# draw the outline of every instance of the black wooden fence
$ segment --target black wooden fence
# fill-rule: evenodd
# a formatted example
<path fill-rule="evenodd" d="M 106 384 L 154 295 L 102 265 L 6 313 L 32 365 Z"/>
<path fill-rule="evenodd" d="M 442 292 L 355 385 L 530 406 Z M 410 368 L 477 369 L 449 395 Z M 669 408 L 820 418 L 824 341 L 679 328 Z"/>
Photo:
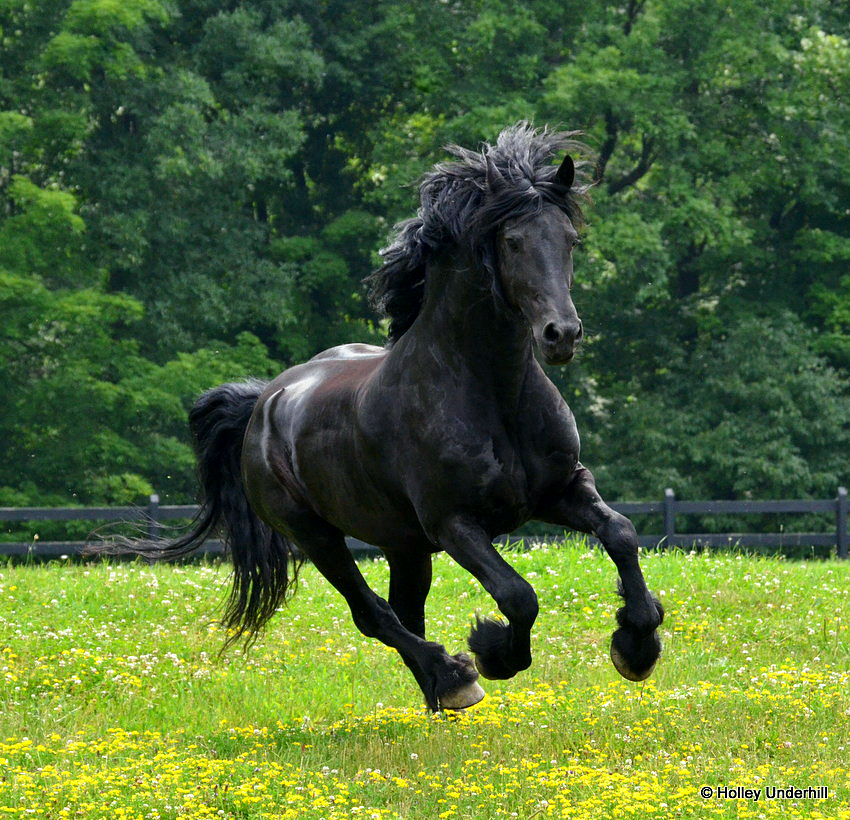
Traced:
<path fill-rule="evenodd" d="M 623 502 L 610 504 L 613 508 L 628 516 L 640 515 L 661 516 L 664 532 L 640 536 L 641 546 L 664 548 L 671 546 L 690 548 L 740 546 L 778 549 L 801 547 L 835 547 L 838 557 L 848 558 L 848 497 L 846 488 L 838 487 L 837 498 L 826 500 L 700 501 L 679 501 L 671 489 L 667 489 L 663 500 L 654 502 Z M 0 522 L 67 521 L 132 522 L 142 526 L 150 537 L 157 537 L 165 521 L 192 518 L 198 509 L 196 505 L 160 505 L 158 495 L 151 495 L 147 507 L 0 508 Z M 676 529 L 677 516 L 702 515 L 737 516 L 754 514 L 777 514 L 788 515 L 811 514 L 830 515 L 835 521 L 834 530 L 809 533 L 787 532 L 683 533 Z M 0 555 L 38 559 L 80 555 L 85 543 L 76 541 L 42 541 L 35 537 L 30 542 L 0 543 Z M 374 554 L 377 549 L 354 539 L 348 539 L 350 549 L 357 554 Z M 210 542 L 198 552 L 216 556 L 223 552 L 219 542 Z"/>

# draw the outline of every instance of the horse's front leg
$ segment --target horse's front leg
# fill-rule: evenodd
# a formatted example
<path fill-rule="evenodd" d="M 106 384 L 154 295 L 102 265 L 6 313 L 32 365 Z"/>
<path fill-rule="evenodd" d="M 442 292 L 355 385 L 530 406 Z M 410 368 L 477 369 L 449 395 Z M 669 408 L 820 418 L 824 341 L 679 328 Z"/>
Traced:
<path fill-rule="evenodd" d="M 601 542 L 616 566 L 620 578 L 619 591 L 625 604 L 616 614 L 619 627 L 613 634 L 610 651 L 612 662 L 622 676 L 633 681 L 645 680 L 652 672 L 661 651 L 661 643 L 657 631 L 663 619 L 664 611 L 660 603 L 648 590 L 638 560 L 638 541 L 636 531 L 630 520 L 613 510 L 603 501 L 596 488 L 593 474 L 579 464 L 566 491 L 540 515 L 544 520 L 595 535 Z"/>
<path fill-rule="evenodd" d="M 499 609 L 507 617 L 507 623 L 500 620 L 478 618 L 469 636 L 469 647 L 475 656 L 476 667 L 483 677 L 493 679 L 508 679 L 531 665 L 530 633 L 538 612 L 537 596 L 534 590 L 501 556 L 492 545 L 490 538 L 481 527 L 458 516 L 434 529 L 434 540 L 459 564 L 473 575 L 493 598 Z"/>

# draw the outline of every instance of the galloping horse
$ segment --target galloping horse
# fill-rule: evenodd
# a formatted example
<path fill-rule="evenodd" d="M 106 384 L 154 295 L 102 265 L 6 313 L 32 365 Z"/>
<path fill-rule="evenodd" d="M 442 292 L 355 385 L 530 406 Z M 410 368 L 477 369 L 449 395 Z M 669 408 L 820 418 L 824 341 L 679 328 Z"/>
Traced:
<path fill-rule="evenodd" d="M 224 619 L 236 637 L 255 635 L 291 592 L 300 557 L 305 555 L 345 599 L 358 630 L 397 650 L 413 674 L 431 710 L 469 707 L 484 696 L 476 678 L 506 679 L 531 666 L 530 634 L 539 609 L 535 592 L 493 547 L 493 539 L 533 518 L 596 535 L 617 567 L 623 600 L 609 651 L 614 665 L 628 680 L 642 680 L 652 672 L 661 648 L 657 632 L 664 610 L 647 589 L 638 561 L 638 542 L 632 522 L 608 507 L 597 492 L 592 474 L 579 461 L 579 439 L 573 414 L 534 356 L 535 345 L 546 364 L 567 364 L 582 337 L 582 325 L 570 294 L 584 187 L 576 182 L 575 165 L 566 150 L 581 150 L 571 134 L 537 130 L 523 123 L 505 130 L 479 153 L 451 146 L 455 161 L 437 165 L 421 184 L 419 214 L 398 226 L 380 269 L 370 277 L 373 303 L 390 319 L 387 347 L 349 343 L 326 351 L 270 381 L 222 385 L 202 395 L 190 413 L 204 502 L 190 532 L 169 542 L 125 542 L 120 549 L 159 559 L 187 554 L 216 532 L 223 534 L 234 564 L 234 580 Z M 431 582 L 431 554 L 443 550 L 479 580 L 507 620 L 478 619 L 467 641 L 474 660 L 425 639 L 424 606 Z M 345 543 L 346 533 L 382 548 L 391 570 L 388 601 L 369 589 Z"/>

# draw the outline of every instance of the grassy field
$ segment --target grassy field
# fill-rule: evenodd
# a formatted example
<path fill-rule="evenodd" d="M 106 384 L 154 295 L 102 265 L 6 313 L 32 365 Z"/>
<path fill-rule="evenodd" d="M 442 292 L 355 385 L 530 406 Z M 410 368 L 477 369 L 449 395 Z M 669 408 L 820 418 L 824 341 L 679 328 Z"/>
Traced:
<path fill-rule="evenodd" d="M 534 665 L 509 682 L 483 682 L 489 697 L 462 715 L 426 714 L 412 678 L 394 653 L 355 631 L 344 604 L 311 567 L 305 567 L 299 592 L 250 653 L 217 654 L 223 637 L 214 620 L 229 577 L 225 567 L 124 565 L 0 567 L 0 818 L 401 818 L 492 818 L 797 817 L 850 818 L 850 642 L 847 565 L 836 561 L 804 563 L 734 555 L 648 554 L 642 560 L 650 587 L 665 603 L 664 653 L 652 680 L 637 685 L 618 678 L 606 655 L 616 607 L 614 567 L 601 553 L 576 544 L 514 553 L 508 557 L 538 591 L 542 611 L 534 631 Z M 472 614 L 490 612 L 493 604 L 470 577 L 441 555 L 435 559 L 435 584 L 428 602 L 429 635 L 454 652 L 463 648 Z M 363 564 L 370 583 L 385 594 L 388 575 L 383 561 Z M 793 788 L 827 788 L 827 797 L 767 791 Z M 734 798 L 723 788 L 752 789 L 751 795 Z"/>

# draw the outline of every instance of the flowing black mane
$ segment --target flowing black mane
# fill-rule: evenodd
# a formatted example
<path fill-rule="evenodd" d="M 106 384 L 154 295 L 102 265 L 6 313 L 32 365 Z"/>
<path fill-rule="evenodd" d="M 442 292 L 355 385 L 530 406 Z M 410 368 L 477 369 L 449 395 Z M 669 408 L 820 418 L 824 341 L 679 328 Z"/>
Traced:
<path fill-rule="evenodd" d="M 561 208 L 576 226 L 582 222 L 581 203 L 588 186 L 577 183 L 568 189 L 556 179 L 557 166 L 552 163 L 566 152 L 585 153 L 586 147 L 572 139 L 579 132 L 559 132 L 535 128 L 524 122 L 501 131 L 494 146 L 485 143 L 478 153 L 453 144 L 446 149 L 459 161 L 438 164 L 424 178 L 420 186 L 420 207 L 416 216 L 397 225 L 394 240 L 381 252 L 385 263 L 368 278 L 371 303 L 376 310 L 390 319 L 389 342 L 394 343 L 410 328 L 419 313 L 423 299 L 427 263 L 450 247 L 466 243 L 487 269 L 494 270 L 494 245 L 492 240 L 497 228 L 508 218 L 531 216 L 538 214 L 546 202 Z"/>

